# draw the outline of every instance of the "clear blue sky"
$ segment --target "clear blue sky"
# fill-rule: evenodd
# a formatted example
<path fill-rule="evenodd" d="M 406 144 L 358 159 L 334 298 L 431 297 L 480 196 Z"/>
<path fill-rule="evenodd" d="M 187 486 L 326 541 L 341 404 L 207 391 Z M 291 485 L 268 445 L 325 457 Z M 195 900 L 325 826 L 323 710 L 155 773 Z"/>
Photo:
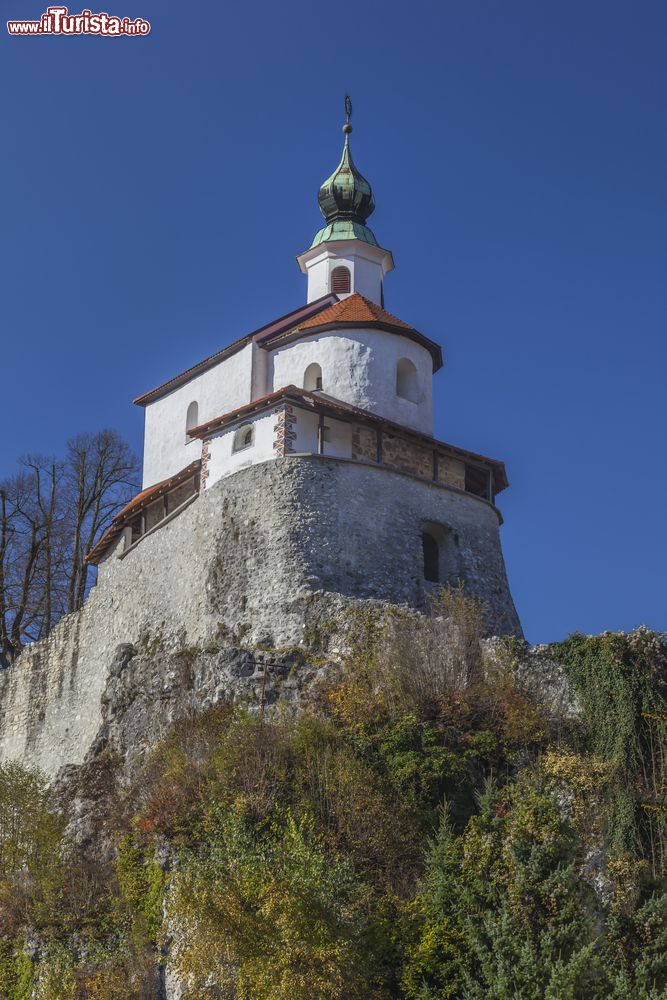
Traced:
<path fill-rule="evenodd" d="M 153 23 L 148 39 L 9 38 L 5 18 L 38 18 L 46 5 L 27 0 L 4 0 L 0 68 L 3 99 L 2 214 L 0 225 L 1 336 L 0 475 L 9 474 L 23 452 L 57 452 L 76 431 L 114 426 L 141 448 L 142 415 L 130 399 L 230 341 L 305 301 L 305 285 L 294 260 L 318 228 L 317 187 L 339 161 L 344 90 L 354 95 L 354 158 L 375 189 L 377 208 L 371 223 L 380 242 L 394 251 L 397 267 L 386 283 L 386 307 L 444 345 L 446 366 L 436 379 L 436 434 L 447 441 L 506 460 L 511 486 L 499 499 L 510 582 L 529 639 L 545 642 L 579 630 L 629 629 L 641 622 L 666 630 L 665 441 L 667 206 L 666 189 L 667 4 L 662 0 L 549 0 L 305 3 L 236 3 L 106 0 L 100 9 Z"/>

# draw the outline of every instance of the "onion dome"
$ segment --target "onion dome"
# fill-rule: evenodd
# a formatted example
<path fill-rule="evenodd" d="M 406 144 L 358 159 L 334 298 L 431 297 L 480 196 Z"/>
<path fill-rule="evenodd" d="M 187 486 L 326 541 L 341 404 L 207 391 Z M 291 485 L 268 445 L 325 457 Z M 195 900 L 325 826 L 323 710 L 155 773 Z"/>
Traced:
<path fill-rule="evenodd" d="M 379 246 L 373 233 L 366 225 L 366 219 L 374 212 L 375 205 L 371 186 L 359 171 L 354 163 L 350 148 L 350 135 L 353 129 L 349 121 L 351 113 L 351 101 L 346 97 L 347 122 L 343 127 L 345 139 L 341 161 L 334 172 L 321 186 L 318 195 L 320 209 L 326 221 L 325 227 L 317 233 L 310 248 L 326 242 L 357 239 L 375 246 Z"/>

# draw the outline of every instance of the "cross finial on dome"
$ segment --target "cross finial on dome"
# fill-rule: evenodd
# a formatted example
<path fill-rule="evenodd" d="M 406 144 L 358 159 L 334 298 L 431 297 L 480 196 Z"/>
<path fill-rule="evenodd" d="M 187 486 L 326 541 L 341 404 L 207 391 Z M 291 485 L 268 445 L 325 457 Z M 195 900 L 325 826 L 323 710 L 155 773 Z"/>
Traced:
<path fill-rule="evenodd" d="M 318 203 L 326 224 L 316 234 L 308 250 L 298 256 L 297 260 L 303 273 L 308 275 L 308 301 L 312 302 L 333 291 L 340 271 L 346 272 L 345 291 L 339 286 L 334 291 L 339 297 L 355 293 L 361 294 L 377 304 L 383 304 L 383 288 L 384 276 L 395 267 L 391 252 L 381 247 L 367 222 L 375 207 L 371 186 L 355 165 L 350 147 L 352 100 L 347 92 L 344 96 L 345 122 L 343 126 L 344 142 L 341 159 L 334 171 L 321 186 L 318 193 Z"/>
<path fill-rule="evenodd" d="M 342 157 L 338 166 L 332 175 L 324 183 L 319 190 L 318 202 L 327 224 L 316 236 L 312 246 L 328 241 L 356 239 L 377 246 L 377 242 L 372 232 L 366 225 L 366 221 L 375 208 L 371 186 L 359 171 L 353 161 L 350 146 L 352 104 L 350 96 L 345 94 L 345 104 L 346 122 L 343 127 L 345 139 Z"/>
<path fill-rule="evenodd" d="M 346 122 L 343 127 L 343 132 L 347 135 L 352 132 L 353 129 L 350 123 L 350 119 L 352 115 L 352 103 L 350 95 L 346 94 L 344 99 L 344 103 L 346 118 Z"/>

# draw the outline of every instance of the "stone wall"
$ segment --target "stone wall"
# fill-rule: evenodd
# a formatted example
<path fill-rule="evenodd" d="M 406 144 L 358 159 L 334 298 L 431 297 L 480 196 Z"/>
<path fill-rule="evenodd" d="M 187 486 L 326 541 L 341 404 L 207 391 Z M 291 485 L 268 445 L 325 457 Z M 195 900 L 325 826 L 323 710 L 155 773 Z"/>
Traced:
<path fill-rule="evenodd" d="M 438 455 L 438 481 L 455 487 L 462 490 L 465 490 L 465 462 L 446 455 L 440 452 Z"/>
<path fill-rule="evenodd" d="M 382 449 L 383 463 L 428 479 L 433 478 L 433 448 L 384 432 L 382 438 Z"/>
<path fill-rule="evenodd" d="M 365 425 L 354 425 L 352 433 L 352 455 L 354 459 L 360 459 L 368 461 L 377 461 L 377 431 L 374 429 Z"/>
<path fill-rule="evenodd" d="M 217 649 L 226 644 L 299 645 L 313 635 L 336 634 L 351 605 L 363 600 L 423 606 L 429 586 L 423 582 L 421 532 L 424 522 L 446 525 L 453 537 L 453 562 L 447 578 L 459 578 L 488 605 L 488 630 L 497 633 L 521 633 L 507 583 L 499 539 L 499 521 L 497 511 L 485 501 L 381 467 L 315 456 L 282 458 L 242 470 L 207 489 L 185 509 L 119 558 L 118 547 L 100 566 L 99 579 L 82 611 L 63 620 L 45 640 L 26 649 L 17 662 L 0 677 L 0 759 L 21 758 L 53 775 L 64 763 L 81 763 L 98 732 L 101 720 L 101 700 L 120 645 L 129 644 L 140 650 Z"/>
<path fill-rule="evenodd" d="M 383 463 L 399 470 L 432 480 L 434 469 L 434 449 L 414 441 L 384 432 L 382 436 L 382 455 Z M 365 425 L 354 425 L 352 433 L 352 458 L 366 462 L 377 462 L 378 434 L 376 429 Z M 454 487 L 465 491 L 465 463 L 441 451 L 437 451 L 437 481 Z"/>

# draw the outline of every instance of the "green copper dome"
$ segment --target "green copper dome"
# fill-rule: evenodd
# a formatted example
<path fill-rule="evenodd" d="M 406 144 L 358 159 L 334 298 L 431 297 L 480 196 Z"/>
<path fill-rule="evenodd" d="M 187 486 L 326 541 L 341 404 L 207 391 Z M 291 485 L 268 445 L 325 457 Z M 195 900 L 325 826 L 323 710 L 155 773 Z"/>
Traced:
<path fill-rule="evenodd" d="M 360 240 L 375 246 L 379 246 L 373 232 L 366 225 L 366 219 L 374 212 L 375 205 L 371 186 L 355 166 L 350 149 L 350 135 L 352 128 L 348 121 L 344 127 L 345 141 L 341 161 L 334 172 L 321 186 L 318 195 L 320 209 L 326 221 L 326 226 L 315 235 L 311 248 L 335 240 Z"/>

